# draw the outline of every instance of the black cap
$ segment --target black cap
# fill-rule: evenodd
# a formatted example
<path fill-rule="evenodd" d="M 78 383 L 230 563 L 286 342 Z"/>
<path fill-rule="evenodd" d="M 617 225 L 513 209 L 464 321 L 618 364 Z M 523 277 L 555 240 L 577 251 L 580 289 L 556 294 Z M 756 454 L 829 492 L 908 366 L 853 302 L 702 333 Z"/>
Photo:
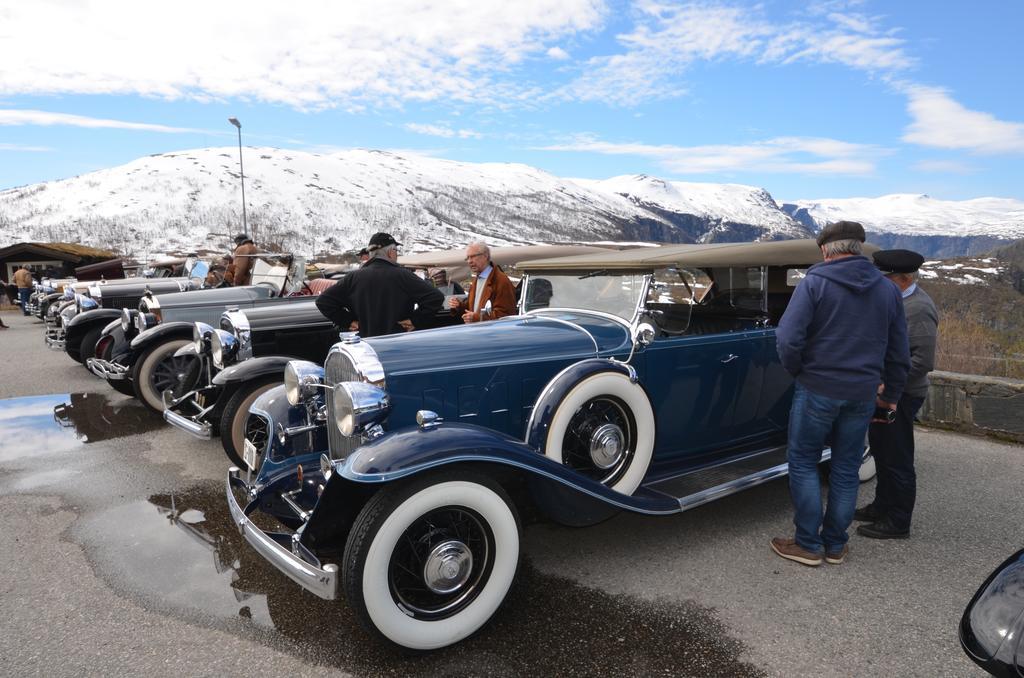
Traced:
<path fill-rule="evenodd" d="M 248 235 L 244 233 L 240 233 L 235 235 L 233 240 L 237 246 L 245 242 L 251 242 L 252 238 Z"/>
<path fill-rule="evenodd" d="M 383 232 L 378 232 L 371 237 L 366 250 L 372 251 L 392 245 L 401 246 L 401 243 L 397 242 L 391 234 Z"/>
<path fill-rule="evenodd" d="M 872 255 L 876 267 L 883 273 L 915 273 L 926 260 L 921 254 L 910 250 L 903 249 L 879 250 Z"/>
<path fill-rule="evenodd" d="M 866 239 L 864 228 L 860 223 L 852 221 L 838 221 L 825 226 L 819 234 L 816 240 L 819 247 L 827 243 L 842 240 L 858 240 L 863 243 Z"/>
<path fill-rule="evenodd" d="M 368 247 L 364 247 L 357 251 L 357 256 L 362 257 L 362 256 L 366 256 L 369 252 Z"/>

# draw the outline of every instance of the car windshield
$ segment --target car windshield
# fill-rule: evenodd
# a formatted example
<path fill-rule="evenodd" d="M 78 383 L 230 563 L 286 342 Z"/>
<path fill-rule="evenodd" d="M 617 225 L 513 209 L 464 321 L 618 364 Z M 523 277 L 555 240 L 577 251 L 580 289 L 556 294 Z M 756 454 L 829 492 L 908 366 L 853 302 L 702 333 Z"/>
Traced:
<path fill-rule="evenodd" d="M 568 308 L 598 311 L 615 315 L 627 321 L 632 320 L 643 286 L 644 274 L 612 271 L 596 271 L 583 274 L 576 272 L 531 275 L 528 280 L 524 305 L 526 312 L 546 308 Z"/>

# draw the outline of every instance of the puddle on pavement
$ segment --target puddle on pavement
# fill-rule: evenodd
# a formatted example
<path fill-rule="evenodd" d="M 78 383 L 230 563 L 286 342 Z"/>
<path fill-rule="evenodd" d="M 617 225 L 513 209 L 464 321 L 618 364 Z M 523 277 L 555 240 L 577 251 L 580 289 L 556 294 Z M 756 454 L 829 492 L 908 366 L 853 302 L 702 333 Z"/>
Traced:
<path fill-rule="evenodd" d="M 136 400 L 119 396 L 112 398 L 96 393 L 66 393 L 62 394 L 5 399 L 0 400 L 0 462 L 70 451 L 80 445 L 152 431 L 164 426 L 164 421 L 160 415 L 149 410 Z"/>
<path fill-rule="evenodd" d="M 710 611 L 695 606 L 651 603 L 589 589 L 571 581 L 538 572 L 524 559 L 518 581 L 501 611 L 480 634 L 453 647 L 427 654 L 403 655 L 389 649 L 362 629 L 344 601 L 324 601 L 304 591 L 254 553 L 231 523 L 221 485 L 210 482 L 180 493 L 151 496 L 149 500 L 121 506 L 85 517 L 82 526 L 96 569 L 127 595 L 143 597 L 147 606 L 190 615 L 198 611 L 240 624 L 278 631 L 268 637 L 274 646 L 302 658 L 362 675 L 600 675 L 763 676 L 760 670 L 737 659 L 742 648 Z"/>

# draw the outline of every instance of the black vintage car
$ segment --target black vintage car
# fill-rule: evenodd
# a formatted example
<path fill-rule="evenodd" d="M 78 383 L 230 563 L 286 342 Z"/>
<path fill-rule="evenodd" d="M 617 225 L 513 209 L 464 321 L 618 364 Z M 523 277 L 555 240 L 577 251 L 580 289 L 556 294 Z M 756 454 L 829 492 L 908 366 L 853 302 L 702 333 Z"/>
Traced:
<path fill-rule="evenodd" d="M 1020 642 L 1024 634 L 1024 549 L 1012 555 L 990 574 L 967 605 L 959 626 L 959 636 L 961 645 L 968 657 L 989 673 L 1000 678 L 1021 678 L 1024 674 L 1024 643 Z"/>
<path fill-rule="evenodd" d="M 247 310 L 235 310 L 224 313 L 218 328 L 202 323 L 194 323 L 193 343 L 179 351 L 179 357 L 198 357 L 198 362 L 188 381 L 175 391 L 164 391 L 165 419 L 174 426 L 198 437 L 207 439 L 219 432 L 225 452 L 234 463 L 242 463 L 242 445 L 245 438 L 249 407 L 262 393 L 283 382 L 285 367 L 291 359 L 301 359 L 322 362 L 339 338 L 339 330 L 317 309 L 314 298 L 299 297 L 282 304 L 265 305 Z"/>

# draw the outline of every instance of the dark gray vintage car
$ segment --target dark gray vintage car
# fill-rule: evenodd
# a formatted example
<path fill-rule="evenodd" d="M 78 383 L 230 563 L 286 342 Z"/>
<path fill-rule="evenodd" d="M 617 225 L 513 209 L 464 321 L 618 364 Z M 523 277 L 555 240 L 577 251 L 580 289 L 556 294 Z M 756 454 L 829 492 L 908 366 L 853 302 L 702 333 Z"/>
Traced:
<path fill-rule="evenodd" d="M 180 379 L 191 371 L 195 355 L 176 355 L 179 349 L 191 343 L 194 323 L 215 323 L 227 308 L 249 309 L 266 304 L 276 305 L 288 301 L 288 296 L 305 288 L 304 259 L 283 255 L 289 259 L 279 265 L 258 267 L 251 286 L 224 287 L 158 294 L 146 294 L 138 301 L 138 310 L 122 309 L 117 321 L 104 326 L 96 343 L 96 355 L 85 362 L 90 370 L 119 390 L 126 390 L 125 385 L 148 407 L 157 411 L 164 410 L 163 391 L 176 387 Z"/>
<path fill-rule="evenodd" d="M 90 285 L 87 289 L 76 294 L 76 311 L 71 318 L 62 317 L 62 337 L 49 344 L 55 348 L 63 348 L 72 359 L 85 364 L 88 359 L 94 357 L 96 344 L 105 326 L 120 318 L 122 308 L 134 308 L 145 295 L 151 295 L 200 289 L 209 266 L 196 257 L 188 257 L 185 269 L 185 276 L 178 278 L 130 278 L 114 281 L 101 281 Z"/>
<path fill-rule="evenodd" d="M 822 258 L 813 240 L 739 244 L 681 245 L 521 263 L 526 275 L 518 316 L 478 324 L 366 339 L 351 334 L 332 347 L 323 365 L 295 360 L 286 367 L 284 386 L 270 389 L 252 403 L 241 467 L 229 469 L 226 490 L 232 518 L 253 548 L 298 584 L 326 600 L 344 597 L 370 632 L 401 647 L 425 650 L 453 644 L 477 631 L 499 609 L 516 575 L 520 550 L 519 501 L 529 502 L 556 522 L 583 527 L 625 510 L 653 516 L 677 513 L 788 474 L 785 447 L 793 381 L 778 361 L 774 330 L 804 269 Z M 256 513 L 268 514 L 286 529 L 269 532 L 254 521 Z"/>

